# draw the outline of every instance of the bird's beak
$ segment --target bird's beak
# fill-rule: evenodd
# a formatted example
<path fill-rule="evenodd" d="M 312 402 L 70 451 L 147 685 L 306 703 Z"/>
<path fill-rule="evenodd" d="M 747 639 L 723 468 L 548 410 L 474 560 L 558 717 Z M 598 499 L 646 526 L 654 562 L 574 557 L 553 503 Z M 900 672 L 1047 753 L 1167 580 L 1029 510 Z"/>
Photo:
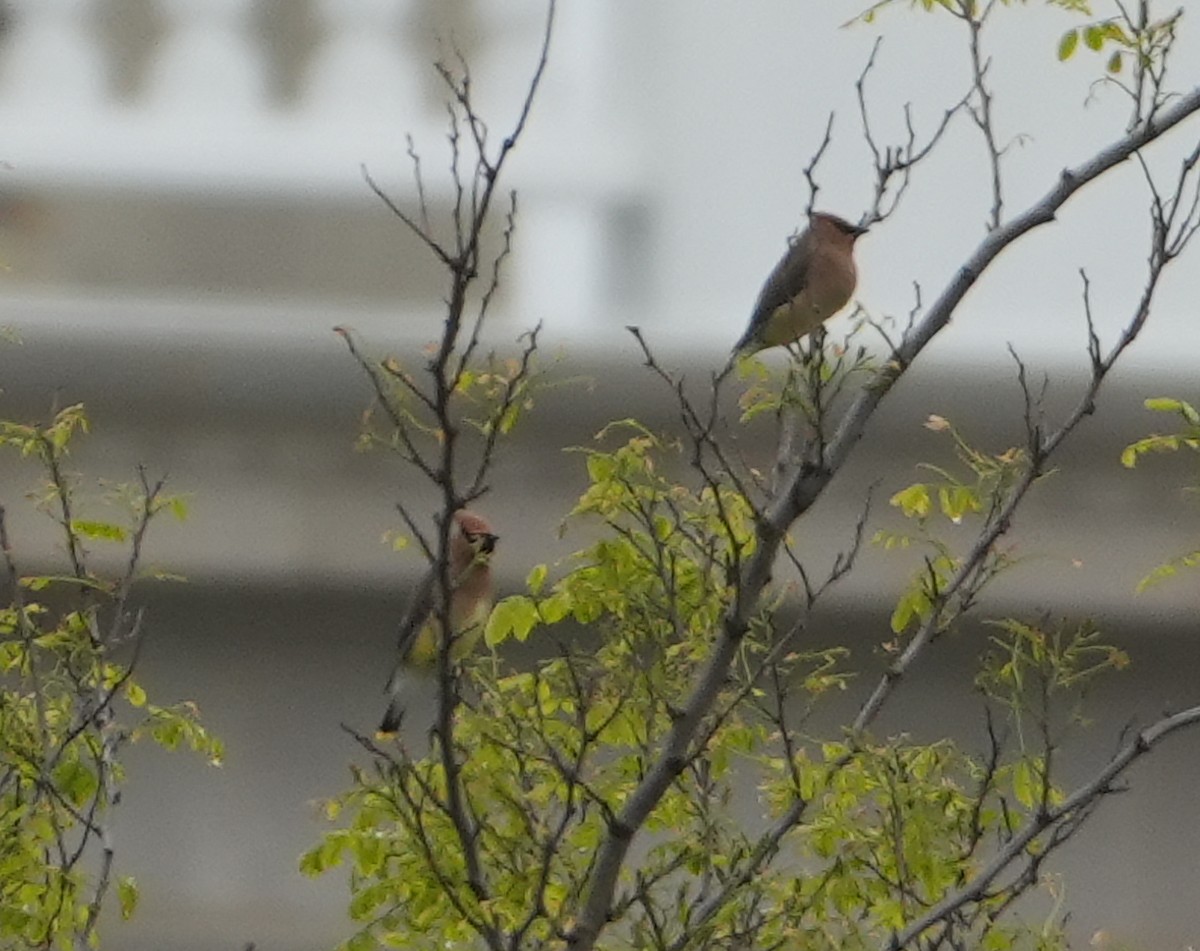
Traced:
<path fill-rule="evenodd" d="M 854 238 L 860 237 L 868 233 L 868 228 L 864 226 L 854 226 L 850 229 L 850 233 Z"/>
<path fill-rule="evenodd" d="M 499 537 L 500 536 L 488 533 L 481 536 L 480 545 L 480 550 L 485 553 L 491 554 L 494 550 Z"/>

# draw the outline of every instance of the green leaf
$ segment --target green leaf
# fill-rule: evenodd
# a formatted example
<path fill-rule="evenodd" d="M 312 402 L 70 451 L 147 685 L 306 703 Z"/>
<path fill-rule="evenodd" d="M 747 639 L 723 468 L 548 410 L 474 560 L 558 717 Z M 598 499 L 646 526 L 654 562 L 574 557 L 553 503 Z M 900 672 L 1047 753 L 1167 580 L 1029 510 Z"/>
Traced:
<path fill-rule="evenodd" d="M 932 506 L 928 485 L 921 483 L 916 483 L 894 494 L 890 500 L 890 504 L 901 509 L 906 517 L 924 518 L 930 513 Z"/>
<path fill-rule="evenodd" d="M 885 550 L 889 550 L 897 548 L 905 549 L 910 547 L 914 541 L 913 537 L 897 533 L 892 533 L 885 530 L 878 530 L 872 538 L 872 544 L 881 547 Z"/>
<path fill-rule="evenodd" d="M 1117 74 L 1122 71 L 1123 63 L 1123 57 L 1121 51 L 1117 50 L 1112 53 L 1108 60 L 1106 68 L 1109 73 L 1113 74 Z"/>
<path fill-rule="evenodd" d="M 139 685 L 130 679 L 126 682 L 125 689 L 126 697 L 129 703 L 136 708 L 140 708 L 144 706 L 147 700 L 147 696 L 145 690 Z"/>
<path fill-rule="evenodd" d="M 903 594 L 898 601 L 891 617 L 891 630 L 897 634 L 903 633 L 910 623 L 921 620 L 929 609 L 929 599 L 923 588 L 917 587 L 911 589 Z"/>
<path fill-rule="evenodd" d="M 1077 48 L 1079 39 L 1079 32 L 1075 29 L 1070 29 L 1062 37 L 1059 42 L 1057 54 L 1059 61 L 1064 61 L 1071 57 Z"/>
<path fill-rule="evenodd" d="M 1178 412 L 1189 423 L 1193 425 L 1200 425 L 1200 413 L 1191 404 L 1186 401 L 1173 398 L 1160 397 L 1145 399 L 1144 406 L 1149 410 L 1163 412 Z"/>
<path fill-rule="evenodd" d="M 1173 559 L 1156 567 L 1147 575 L 1139 581 L 1136 587 L 1136 592 L 1140 594 L 1149 588 L 1173 577 L 1182 569 L 1200 567 L 1200 549 Z"/>
<path fill-rule="evenodd" d="M 45 576 L 22 577 L 19 584 L 32 591 L 40 591 L 56 583 L 68 584 L 101 591 L 105 590 L 105 584 L 90 578 L 80 578 L 69 575 L 47 575 Z"/>
<path fill-rule="evenodd" d="M 98 788 L 98 780 L 94 772 L 77 760 L 70 759 L 62 761 L 54 771 L 54 781 L 57 789 L 76 806 L 80 806 L 89 801 Z"/>
<path fill-rule="evenodd" d="M 390 545 L 392 551 L 397 552 L 406 550 L 410 544 L 409 536 L 397 531 L 390 530 L 384 534 L 384 542 Z"/>
<path fill-rule="evenodd" d="M 574 600 L 567 591 L 557 591 L 539 603 L 538 609 L 541 620 L 547 624 L 555 624 L 564 619 L 568 614 L 572 613 Z"/>
<path fill-rule="evenodd" d="M 349 906 L 349 914 L 352 920 L 359 921 L 370 916 L 379 908 L 391 899 L 391 888 L 390 883 L 375 883 L 377 884 L 360 889 L 354 896 Z"/>
<path fill-rule="evenodd" d="M 343 851 L 347 843 L 347 835 L 346 831 L 339 830 L 327 834 L 319 845 L 310 850 L 301 857 L 299 864 L 299 869 L 302 874 L 311 877 L 315 877 L 340 864 Z"/>
<path fill-rule="evenodd" d="M 1160 435 L 1156 434 L 1138 440 L 1124 449 L 1121 455 L 1121 463 L 1128 468 L 1135 467 L 1139 458 L 1152 452 L 1169 452 L 1178 451 L 1183 445 L 1193 449 L 1200 445 L 1200 441 L 1192 437 L 1181 437 L 1177 435 Z"/>
<path fill-rule="evenodd" d="M 73 519 L 70 524 L 71 531 L 76 535 L 87 539 L 121 542 L 126 541 L 127 533 L 123 527 L 115 524 L 97 521 L 78 519 Z"/>
<path fill-rule="evenodd" d="M 488 646 L 495 647 L 511 637 L 521 641 L 526 640 L 539 618 L 537 606 L 531 598 L 521 595 L 517 595 L 504 599 L 497 604 L 491 613 L 485 629 L 485 640 Z"/>
<path fill-rule="evenodd" d="M 9 670 L 22 665 L 26 657 L 26 649 L 24 643 L 19 640 L 2 640 L 0 644 L 0 672 Z"/>
<path fill-rule="evenodd" d="M 1102 48 L 1106 35 L 1104 27 L 1098 24 L 1093 24 L 1084 28 L 1084 44 L 1091 50 L 1098 51 Z"/>
<path fill-rule="evenodd" d="M 956 524 L 960 523 L 966 513 L 980 510 L 981 504 L 975 492 L 971 487 L 964 485 L 940 486 L 938 491 L 939 505 L 944 515 Z"/>
<path fill-rule="evenodd" d="M 537 564 L 530 572 L 526 581 L 526 585 L 531 594 L 536 595 L 540 594 L 545 582 L 549 570 L 545 564 Z"/>
<path fill-rule="evenodd" d="M 603 453 L 590 453 L 587 459 L 587 469 L 589 477 L 594 483 L 600 483 L 608 481 L 616 471 L 616 465 L 612 457 Z"/>
<path fill-rule="evenodd" d="M 1181 411 L 1185 404 L 1178 399 L 1161 397 L 1159 398 L 1149 398 L 1144 401 L 1145 408 L 1153 411 L 1166 412 L 1174 412 Z"/>
<path fill-rule="evenodd" d="M 375 951 L 378 945 L 371 930 L 364 928 L 347 940 L 338 951 Z"/>
<path fill-rule="evenodd" d="M 131 918 L 135 912 L 138 903 L 139 893 L 136 881 L 132 876 L 123 876 L 118 881 L 118 895 L 122 919 L 127 920 Z"/>
<path fill-rule="evenodd" d="M 153 739 L 166 750 L 176 750 L 184 737 L 184 728 L 182 722 L 177 718 L 168 715 L 156 722 L 151 732 Z"/>
<path fill-rule="evenodd" d="M 520 411 L 520 406 L 514 403 L 508 406 L 501 416 L 499 422 L 499 429 L 502 434 L 509 434 L 515 426 L 519 419 Z"/>
<path fill-rule="evenodd" d="M 1013 771 L 1013 792 L 1019 802 L 1026 808 L 1033 808 L 1040 796 L 1040 784 L 1030 763 L 1026 761 L 1021 761 L 1016 764 Z"/>

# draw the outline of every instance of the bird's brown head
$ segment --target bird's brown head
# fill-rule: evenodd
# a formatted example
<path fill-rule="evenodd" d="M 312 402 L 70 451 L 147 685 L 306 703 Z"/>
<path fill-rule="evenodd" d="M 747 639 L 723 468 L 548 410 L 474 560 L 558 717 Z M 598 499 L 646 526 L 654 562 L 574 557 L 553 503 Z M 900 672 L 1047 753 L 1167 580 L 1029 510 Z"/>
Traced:
<path fill-rule="evenodd" d="M 474 553 L 479 554 L 489 555 L 493 552 L 499 537 L 493 532 L 489 522 L 478 514 L 468 510 L 460 510 L 454 514 L 454 521 L 459 531 L 459 536 Z"/>
<path fill-rule="evenodd" d="M 836 240 L 853 245 L 856 239 L 867 233 L 868 228 L 856 225 L 838 216 L 822 212 L 816 212 L 810 216 L 810 226 L 820 234 L 822 238 Z"/>

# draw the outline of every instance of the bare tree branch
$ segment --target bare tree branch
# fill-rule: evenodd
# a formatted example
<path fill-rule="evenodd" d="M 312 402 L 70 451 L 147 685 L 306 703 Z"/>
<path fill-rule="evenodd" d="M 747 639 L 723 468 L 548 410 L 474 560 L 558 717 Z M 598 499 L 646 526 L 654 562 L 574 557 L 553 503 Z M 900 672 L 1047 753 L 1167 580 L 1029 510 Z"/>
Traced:
<path fill-rule="evenodd" d="M 805 460 L 795 465 L 757 523 L 757 549 L 742 568 L 738 595 L 726 616 L 709 657 L 647 773 L 609 826 L 588 882 L 586 898 L 568 942 L 571 951 L 591 949 L 608 919 L 618 877 L 634 837 L 675 778 L 685 767 L 707 712 L 712 709 L 748 624 L 750 612 L 769 581 L 772 565 L 788 526 L 813 504 L 845 461 L 880 402 L 919 353 L 947 323 L 963 297 L 1004 249 L 1028 232 L 1054 220 L 1055 214 L 1076 192 L 1126 160 L 1138 150 L 1200 110 L 1199 87 L 1183 97 L 1153 121 L 1116 141 L 1083 165 L 1064 171 L 1058 183 L 1039 202 L 990 232 L 942 294 L 900 344 L 895 361 L 881 368 L 849 408 L 816 466 Z M 1071 427 L 1044 444 L 1042 450 L 1052 452 Z M 874 715 L 878 701 L 864 708 L 864 724 Z M 804 809 L 798 806 L 784 815 L 798 820 Z M 1003 525 L 1010 514 L 1002 510 L 995 524 Z M 1114 356 L 1126 347 L 1131 337 L 1118 344 Z M 981 540 L 979 559 L 991 543 Z M 762 851 L 771 854 L 769 842 Z"/>
<path fill-rule="evenodd" d="M 960 302 L 1003 250 L 1027 233 L 1054 220 L 1059 209 L 1080 190 L 1132 156 L 1142 148 L 1200 110 L 1200 86 L 1182 97 L 1154 121 L 1116 141 L 1084 164 L 1064 171 L 1056 185 L 1040 200 L 987 235 L 952 280 L 900 344 L 894 362 L 882 367 L 850 406 L 825 451 L 820 467 L 796 466 L 766 516 L 772 525 L 787 525 L 814 503 L 865 431 L 866 423 L 892 387 L 931 340 L 943 329 Z"/>
<path fill-rule="evenodd" d="M 1110 789 L 1114 780 L 1139 758 L 1152 750 L 1156 744 L 1174 732 L 1200 722 L 1200 705 L 1161 719 L 1140 732 L 1088 781 L 1078 787 L 1058 805 L 1040 814 L 1011 838 L 967 884 L 947 896 L 922 915 L 891 936 L 882 946 L 889 951 L 897 951 L 915 942 L 932 926 L 947 919 L 958 910 L 983 898 L 991 884 L 1011 866 L 1040 835 L 1069 822 L 1082 810 L 1090 810 L 1096 800 Z"/>

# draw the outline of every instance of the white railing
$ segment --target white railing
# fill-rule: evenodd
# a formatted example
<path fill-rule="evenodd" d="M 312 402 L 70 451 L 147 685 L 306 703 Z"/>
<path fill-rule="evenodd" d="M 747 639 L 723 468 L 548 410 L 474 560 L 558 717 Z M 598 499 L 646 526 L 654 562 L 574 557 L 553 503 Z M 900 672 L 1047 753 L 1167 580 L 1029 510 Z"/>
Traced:
<path fill-rule="evenodd" d="M 413 197 L 405 135 L 411 133 L 423 154 L 431 200 L 446 194 L 445 112 L 427 55 L 431 46 L 414 32 L 422 0 L 321 0 L 316 6 L 318 43 L 306 65 L 299 95 L 282 104 L 269 97 L 269 58 L 249 20 L 254 0 L 157 0 L 157 15 L 164 29 L 136 94 L 122 99 L 111 93 L 112 55 L 97 32 L 90 0 L 9 0 L 14 22 L 0 61 L 0 158 L 6 165 L 0 187 L 39 192 L 67 187 L 231 195 L 337 201 L 363 199 L 362 167 L 402 199 Z M 613 209 L 629 198 L 634 180 L 628 137 L 601 120 L 605 71 L 617 68 L 618 58 L 604 48 L 611 8 L 602 0 L 573 0 L 561 9 L 553 61 L 530 133 L 541 141 L 522 151 L 511 183 L 522 191 L 521 250 L 514 304 L 527 314 L 588 321 L 601 298 L 603 249 Z M 545 9 L 543 0 L 506 0 L 476 4 L 470 57 L 481 108 L 498 138 L 515 114 L 536 60 Z"/>

